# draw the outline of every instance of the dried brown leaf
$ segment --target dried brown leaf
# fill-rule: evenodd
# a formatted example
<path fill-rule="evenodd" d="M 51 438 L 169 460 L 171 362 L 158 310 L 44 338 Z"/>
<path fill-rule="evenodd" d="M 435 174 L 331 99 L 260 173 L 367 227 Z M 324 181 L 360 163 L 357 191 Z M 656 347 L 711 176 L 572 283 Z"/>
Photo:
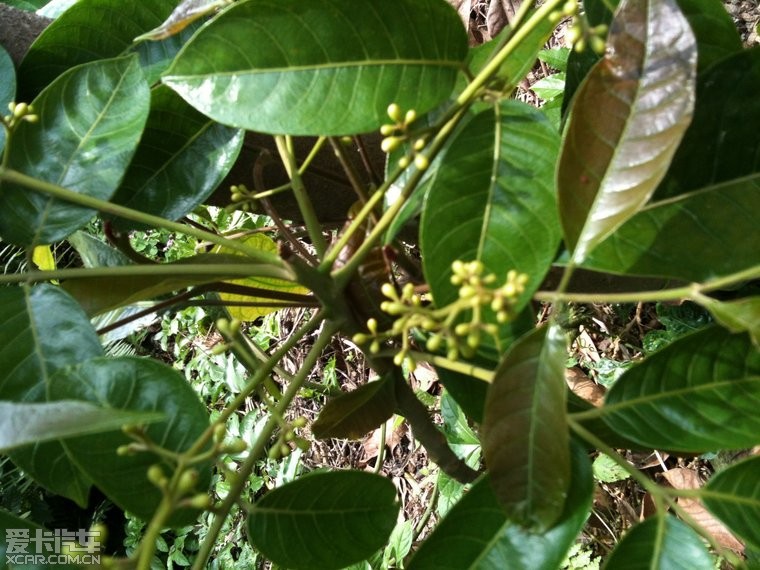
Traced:
<path fill-rule="evenodd" d="M 602 405 L 606 389 L 592 380 L 579 368 L 575 367 L 565 371 L 565 379 L 571 391 L 588 402 L 597 407 Z"/>
<path fill-rule="evenodd" d="M 719 545 L 739 553 L 744 552 L 744 546 L 721 522 L 708 512 L 701 502 L 696 499 L 681 497 L 676 500 L 680 507 L 709 533 L 714 537 Z M 673 468 L 663 473 L 663 476 L 670 485 L 676 489 L 698 489 L 702 486 L 702 482 L 697 472 L 691 469 L 681 468 Z"/>

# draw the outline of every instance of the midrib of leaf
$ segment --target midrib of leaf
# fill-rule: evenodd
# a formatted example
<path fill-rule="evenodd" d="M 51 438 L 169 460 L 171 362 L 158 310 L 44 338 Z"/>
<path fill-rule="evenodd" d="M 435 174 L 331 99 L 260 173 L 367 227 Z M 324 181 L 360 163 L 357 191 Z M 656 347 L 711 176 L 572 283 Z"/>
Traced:
<path fill-rule="evenodd" d="M 599 409 L 599 416 L 603 417 L 606 412 L 614 412 L 639 405 L 652 403 L 658 400 L 683 395 L 693 395 L 702 391 L 708 391 L 727 386 L 740 386 L 746 383 L 760 382 L 760 376 L 749 376 L 751 377 L 734 380 L 722 380 L 696 386 L 688 386 L 683 388 L 673 389 L 666 391 L 659 391 L 655 394 L 628 399 L 622 402 L 606 405 Z"/>
<path fill-rule="evenodd" d="M 746 496 L 738 495 L 712 490 L 708 486 L 700 489 L 699 496 L 700 494 L 700 499 L 711 498 L 718 500 L 739 504 L 744 506 L 748 506 L 753 508 L 760 509 L 760 499 Z"/>

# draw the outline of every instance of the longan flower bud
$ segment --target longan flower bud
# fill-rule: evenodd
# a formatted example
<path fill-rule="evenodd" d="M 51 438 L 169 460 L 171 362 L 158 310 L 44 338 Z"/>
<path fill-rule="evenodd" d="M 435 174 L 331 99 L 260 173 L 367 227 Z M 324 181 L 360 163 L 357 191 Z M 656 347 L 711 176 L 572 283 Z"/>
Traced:
<path fill-rule="evenodd" d="M 414 163 L 417 169 L 423 171 L 421 170 L 426 170 L 429 166 L 429 159 L 425 155 L 421 154 L 417 154 L 414 159 Z"/>
<path fill-rule="evenodd" d="M 404 361 L 405 357 L 406 356 L 404 351 L 401 351 L 394 355 L 393 361 L 396 366 L 401 366 Z"/>
<path fill-rule="evenodd" d="M 187 494 L 193 490 L 196 486 L 199 478 L 199 472 L 195 469 L 190 469 L 183 472 L 180 477 L 177 486 L 178 491 L 183 494 Z"/>
<path fill-rule="evenodd" d="M 293 420 L 291 425 L 296 429 L 305 427 L 307 424 L 307 418 L 303 416 L 299 416 Z"/>
<path fill-rule="evenodd" d="M 391 135 L 395 132 L 397 127 L 395 125 L 387 124 L 383 124 L 380 128 L 380 133 L 385 137 L 387 137 Z"/>
<path fill-rule="evenodd" d="M 569 16 L 576 14 L 578 10 L 578 4 L 576 0 L 569 0 L 562 6 L 562 11 L 564 15 Z"/>
<path fill-rule="evenodd" d="M 568 28 L 565 34 L 566 43 L 567 42 L 571 45 L 575 44 L 581 39 L 583 34 L 580 26 L 576 23 Z"/>
<path fill-rule="evenodd" d="M 371 354 L 377 354 L 380 350 L 380 345 L 379 341 L 375 340 L 371 343 L 369 350 Z"/>
<path fill-rule="evenodd" d="M 467 346 L 473 349 L 477 348 L 480 342 L 480 334 L 478 330 L 473 330 L 467 337 Z"/>
<path fill-rule="evenodd" d="M 450 361 L 455 361 L 458 359 L 459 353 L 458 348 L 456 347 L 452 347 L 448 349 L 447 354 L 447 359 L 452 360 Z"/>
<path fill-rule="evenodd" d="M 294 439 L 294 441 L 295 445 L 302 451 L 308 451 L 311 445 L 309 441 L 304 438 L 300 437 L 298 437 Z"/>
<path fill-rule="evenodd" d="M 386 297 L 393 300 L 398 300 L 398 296 L 395 287 L 390 283 L 385 282 L 381 287 L 381 293 Z"/>
<path fill-rule="evenodd" d="M 189 499 L 187 503 L 190 507 L 202 510 L 210 509 L 213 505 L 212 499 L 206 494 L 197 494 Z"/>
<path fill-rule="evenodd" d="M 247 443 L 243 440 L 239 438 L 236 438 L 230 442 L 223 447 L 221 451 L 224 453 L 232 454 L 236 454 L 244 452 L 248 448 Z"/>
<path fill-rule="evenodd" d="M 352 340 L 355 344 L 359 345 L 363 345 L 364 344 L 370 340 L 369 336 L 363 333 L 357 333 L 352 337 Z"/>
<path fill-rule="evenodd" d="M 395 103 L 391 103 L 387 109 L 387 113 L 390 119 L 397 123 L 401 122 L 402 116 L 402 111 L 399 105 Z"/>
<path fill-rule="evenodd" d="M 426 144 L 426 140 L 423 138 L 419 138 L 414 141 L 414 142 L 413 146 L 414 150 L 419 151 L 423 150 L 425 148 Z"/>
<path fill-rule="evenodd" d="M 595 35 L 590 38 L 589 42 L 591 49 L 596 53 L 600 55 L 604 54 L 606 47 L 606 43 L 604 39 Z"/>
<path fill-rule="evenodd" d="M 150 482 L 156 486 L 160 488 L 166 487 L 165 486 L 168 481 L 166 477 L 161 466 L 157 464 L 153 464 L 148 468 L 147 473 L 147 477 Z"/>
<path fill-rule="evenodd" d="M 428 351 L 433 352 L 437 352 L 440 348 L 442 344 L 442 337 L 438 334 L 434 334 L 429 337 L 426 342 L 426 347 Z"/>
<path fill-rule="evenodd" d="M 463 336 L 467 335 L 470 331 L 472 326 L 468 323 L 460 323 L 455 326 L 454 330 L 455 334 L 459 336 Z"/>
<path fill-rule="evenodd" d="M 417 116 L 416 110 L 412 109 L 411 109 L 406 112 L 404 119 L 404 125 L 408 125 L 412 123 L 416 120 Z"/>
<path fill-rule="evenodd" d="M 409 166 L 410 162 L 409 157 L 407 156 L 402 156 L 398 161 L 398 166 L 403 169 L 407 168 Z"/>
<path fill-rule="evenodd" d="M 381 145 L 382 152 L 389 153 L 399 147 L 402 141 L 401 137 L 392 136 L 388 136 L 382 140 Z"/>
<path fill-rule="evenodd" d="M 29 112 L 29 108 L 28 104 L 22 102 L 15 105 L 11 110 L 13 114 L 14 118 L 21 118 Z"/>
<path fill-rule="evenodd" d="M 367 322 L 367 327 L 370 332 L 374 335 L 376 335 L 378 330 L 378 323 L 376 319 L 374 318 L 370 318 Z"/>

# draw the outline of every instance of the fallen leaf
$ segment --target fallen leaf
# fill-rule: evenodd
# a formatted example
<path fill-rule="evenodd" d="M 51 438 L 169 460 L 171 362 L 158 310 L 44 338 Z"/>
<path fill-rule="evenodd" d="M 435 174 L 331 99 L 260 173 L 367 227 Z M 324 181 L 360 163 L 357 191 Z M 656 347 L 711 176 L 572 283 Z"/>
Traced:
<path fill-rule="evenodd" d="M 606 389 L 592 380 L 578 367 L 575 367 L 565 370 L 565 379 L 571 391 L 588 402 L 597 407 L 602 405 Z"/>
<path fill-rule="evenodd" d="M 714 537 L 718 544 L 740 554 L 744 552 L 744 545 L 717 519 L 708 512 L 701 502 L 696 499 L 683 497 L 679 497 L 676 503 L 699 524 Z M 676 489 L 698 489 L 702 486 L 702 482 L 698 474 L 693 469 L 679 468 L 674 468 L 662 473 L 665 480 Z"/>

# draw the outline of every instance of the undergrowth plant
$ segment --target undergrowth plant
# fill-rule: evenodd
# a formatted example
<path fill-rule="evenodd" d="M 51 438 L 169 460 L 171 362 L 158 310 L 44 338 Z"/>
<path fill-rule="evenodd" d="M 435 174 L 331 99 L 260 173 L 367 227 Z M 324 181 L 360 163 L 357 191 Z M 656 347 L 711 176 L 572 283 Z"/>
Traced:
<path fill-rule="evenodd" d="M 760 301 L 752 282 L 760 277 L 760 49 L 743 49 L 733 24 L 717 0 L 605 0 L 523 3 L 508 29 L 487 44 L 470 49 L 458 14 L 443 0 L 248 0 L 188 1 L 78 0 L 41 34 L 17 70 L 0 54 L 0 101 L 6 109 L 0 178 L 0 238 L 25 249 L 30 260 L 66 239 L 82 254 L 84 267 L 60 269 L 28 263 L 24 271 L 0 276 L 0 450 L 41 486 L 84 506 L 93 486 L 146 526 L 129 559 L 102 558 L 103 567 L 149 569 L 163 530 L 209 520 L 192 568 L 205 568 L 234 508 L 245 511 L 248 540 L 257 552 L 282 568 L 336 569 L 363 564 L 388 543 L 400 509 L 394 485 L 380 475 L 347 469 L 306 473 L 260 496 L 249 492 L 263 457 L 280 458 L 302 445 L 303 420 L 287 420 L 292 401 L 307 383 L 320 383 L 311 372 L 335 334 L 361 345 L 378 379 L 328 401 L 310 428 L 316 437 L 358 438 L 400 413 L 446 477 L 473 485 L 403 564 L 408 569 L 559 568 L 590 515 L 593 487 L 590 452 L 601 452 L 627 472 L 652 498 L 656 511 L 628 531 L 605 562 L 607 568 L 713 568 L 710 550 L 741 567 L 743 556 L 725 549 L 677 501 L 697 498 L 744 543 L 748 559 L 760 546 L 760 457 L 725 467 L 698 490 L 678 490 L 657 483 L 632 466 L 617 449 L 656 449 L 687 456 L 760 444 Z M 106 356 L 92 317 L 147 301 L 149 314 L 191 302 L 226 308 L 229 315 L 215 323 L 224 340 L 215 350 L 233 354 L 250 376 L 212 416 L 180 373 L 156 359 Z M 571 303 L 688 302 L 707 308 L 715 323 L 678 338 L 622 372 L 598 408 L 569 391 L 565 380 Z M 422 362 L 430 363 L 475 430 L 484 459 L 475 469 L 455 454 L 402 373 Z M 213 194 L 241 154 L 254 152 L 242 142 L 251 132 L 273 135 L 276 152 L 261 152 L 231 190 L 231 208 L 263 208 L 273 221 L 269 226 L 225 235 L 211 217 L 186 217 Z M 566 19 L 575 49 L 566 63 L 563 94 L 553 93 L 545 113 L 512 97 L 555 27 Z M 320 219 L 307 179 L 323 146 L 336 154 L 355 201 L 341 228 Z M 271 349 L 262 349 L 241 332 L 241 324 L 281 307 L 305 307 L 311 316 Z M 253 397 L 267 410 L 252 442 L 229 434 L 228 425 Z M 194 256 L 155 259 L 152 236 L 173 234 L 197 241 Z M 373 172 L 361 136 L 377 132 L 388 158 L 384 173 Z M 309 347 L 300 369 L 288 375 L 279 362 L 297 345 Z M 262 174 L 279 159 L 290 180 L 271 189 Z M 102 220 L 107 243 L 76 234 L 96 215 Z M 270 199 L 286 192 L 299 211 L 291 224 Z M 34 522 L 0 511 L 3 528 L 38 530 Z M 215 503 L 209 493 L 213 473 L 224 473 L 227 494 Z M 535 326 L 538 302 L 553 305 L 547 320 Z M 409 548 L 386 550 L 386 565 Z M 303 136 L 313 150 L 296 153 Z M 133 310 L 115 325 L 138 318 Z"/>

